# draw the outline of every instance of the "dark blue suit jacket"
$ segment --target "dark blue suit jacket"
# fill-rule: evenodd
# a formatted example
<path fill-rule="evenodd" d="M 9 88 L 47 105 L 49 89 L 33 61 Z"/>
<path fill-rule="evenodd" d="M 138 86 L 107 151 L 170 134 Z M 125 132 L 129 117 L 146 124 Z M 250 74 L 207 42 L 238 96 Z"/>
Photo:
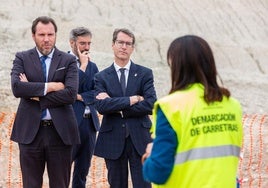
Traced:
<path fill-rule="evenodd" d="M 96 95 L 101 92 L 106 92 L 110 97 L 103 100 L 96 100 L 96 108 L 103 117 L 95 148 L 95 155 L 109 159 L 116 159 L 120 157 L 124 148 L 125 142 L 125 125 L 127 124 L 132 142 L 140 155 L 144 154 L 146 146 L 151 140 L 151 136 L 149 132 L 151 125 L 151 121 L 149 116 L 152 112 L 153 105 L 156 100 L 156 95 L 152 70 L 142 66 L 135 64 L 131 62 L 127 84 L 126 92 L 126 96 L 123 95 L 117 74 L 113 65 L 96 74 L 95 77 L 95 89 Z M 144 97 L 144 101 L 138 103 L 132 106 L 131 107 L 129 97 L 134 95 L 139 95 Z"/>
<path fill-rule="evenodd" d="M 79 82 L 78 93 L 83 96 L 82 97 L 84 101 L 80 101 L 76 100 L 76 101 L 73 105 L 77 120 L 79 126 L 81 122 L 82 121 L 85 107 L 87 105 L 89 106 L 95 130 L 98 131 L 100 126 L 97 112 L 94 106 L 94 75 L 98 72 L 99 72 L 97 67 L 95 63 L 91 62 L 89 62 L 86 68 L 85 72 L 79 70 Z"/>
<path fill-rule="evenodd" d="M 39 57 L 35 47 L 27 51 L 19 52 L 16 55 L 11 73 L 11 80 L 12 90 L 15 97 L 19 97 L 20 101 L 15 119 L 11 136 L 11 140 L 24 144 L 28 144 L 32 142 L 38 131 L 40 123 L 42 110 L 48 108 L 52 118 L 55 127 L 63 142 L 67 145 L 72 145 L 80 143 L 78 128 L 74 112 L 71 104 L 75 101 L 78 89 L 78 72 L 75 57 L 59 50 L 55 48 L 50 67 L 48 77 L 48 82 L 61 82 L 65 84 L 65 89 L 55 92 L 51 92 L 44 96 L 44 90 L 45 86 L 43 74 Z M 21 82 L 19 76 L 20 72 L 25 74 L 29 82 Z M 40 101 L 31 100 L 31 97 L 35 97 L 39 97 Z"/>

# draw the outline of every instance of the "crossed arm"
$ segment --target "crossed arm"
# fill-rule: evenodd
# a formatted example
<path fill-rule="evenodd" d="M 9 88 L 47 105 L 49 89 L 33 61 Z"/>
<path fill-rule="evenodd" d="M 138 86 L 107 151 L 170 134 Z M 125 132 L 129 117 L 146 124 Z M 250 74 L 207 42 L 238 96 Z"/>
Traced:
<path fill-rule="evenodd" d="M 130 101 L 130 106 L 134 105 L 135 104 L 144 100 L 143 96 L 135 95 L 133 96 L 131 96 L 129 97 Z M 106 92 L 103 92 L 99 93 L 96 97 L 96 99 L 101 100 L 108 98 L 110 98 L 110 97 Z"/>
<path fill-rule="evenodd" d="M 64 85 L 62 82 L 50 82 L 46 83 L 47 85 L 47 89 L 46 93 L 49 93 L 54 91 L 58 91 L 64 89 L 65 86 Z M 25 74 L 24 73 L 20 73 L 19 77 L 21 82 L 28 82 L 28 80 Z M 34 100 L 39 101 L 39 97 L 33 97 L 30 99 Z"/>

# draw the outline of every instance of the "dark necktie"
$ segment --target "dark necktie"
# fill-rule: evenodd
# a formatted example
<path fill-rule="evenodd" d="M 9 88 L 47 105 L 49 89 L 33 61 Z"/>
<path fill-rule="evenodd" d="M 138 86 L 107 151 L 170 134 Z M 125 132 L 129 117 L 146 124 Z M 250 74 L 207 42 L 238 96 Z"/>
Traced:
<path fill-rule="evenodd" d="M 45 83 L 47 79 L 46 76 L 46 65 L 45 61 L 47 58 L 47 56 L 41 56 L 40 58 L 43 72 L 44 76 L 44 77 Z M 42 119 L 46 116 L 46 109 L 42 110 L 41 120 Z"/>
<path fill-rule="evenodd" d="M 119 69 L 121 73 L 120 80 L 121 88 L 123 92 L 124 97 L 125 95 L 126 87 L 126 83 L 125 72 L 126 68 L 121 68 Z M 129 135 L 128 125 L 125 123 L 126 129 L 125 137 L 128 137 Z"/>
<path fill-rule="evenodd" d="M 126 85 L 125 70 L 127 69 L 123 68 L 121 68 L 119 69 L 121 73 L 120 80 L 121 88 L 123 92 L 124 97 L 125 95 Z"/>

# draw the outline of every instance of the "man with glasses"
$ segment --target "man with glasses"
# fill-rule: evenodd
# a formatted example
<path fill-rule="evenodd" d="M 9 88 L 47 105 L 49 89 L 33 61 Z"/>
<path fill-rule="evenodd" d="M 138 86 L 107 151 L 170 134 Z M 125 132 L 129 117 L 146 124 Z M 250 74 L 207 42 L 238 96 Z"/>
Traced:
<path fill-rule="evenodd" d="M 69 39 L 71 50 L 69 53 L 75 56 L 77 60 L 78 71 L 79 79 L 78 92 L 75 103 L 73 105 L 74 110 L 76 117 L 80 134 L 81 144 L 76 145 L 73 149 L 73 156 L 72 156 L 74 163 L 73 177 L 72 184 L 72 188 L 86 188 L 86 178 L 88 174 L 95 144 L 96 138 L 96 133 L 99 128 L 99 121 L 98 116 L 93 104 L 94 100 L 94 76 L 98 71 L 97 65 L 90 60 L 89 52 L 91 43 L 92 35 L 91 31 L 84 27 L 78 27 L 71 30 Z"/>
<path fill-rule="evenodd" d="M 142 171 L 141 157 L 145 151 L 146 144 L 152 141 L 150 134 L 151 122 L 149 116 L 152 112 L 153 105 L 156 100 L 156 95 L 152 70 L 143 66 L 135 64 L 130 58 L 135 46 L 135 37 L 133 33 L 127 29 L 116 29 L 113 34 L 112 47 L 114 54 L 114 61 L 112 65 L 95 75 L 96 108 L 103 117 L 101 126 L 97 140 L 94 154 L 105 159 L 106 164 L 108 171 L 108 182 L 112 188 L 128 188 L 128 165 L 130 169 L 133 188 L 149 188 L 152 186 L 143 180 Z"/>

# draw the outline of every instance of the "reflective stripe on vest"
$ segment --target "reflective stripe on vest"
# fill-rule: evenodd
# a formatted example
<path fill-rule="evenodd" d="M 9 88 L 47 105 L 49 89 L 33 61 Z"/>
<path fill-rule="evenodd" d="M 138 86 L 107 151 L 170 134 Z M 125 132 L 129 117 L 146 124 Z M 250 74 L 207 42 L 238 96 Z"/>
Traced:
<path fill-rule="evenodd" d="M 180 164 L 184 163 L 188 161 L 202 159 L 212 158 L 219 157 L 234 156 L 239 157 L 240 153 L 240 147 L 232 145 L 223 145 L 225 146 L 208 147 L 202 148 L 198 148 L 190 150 L 186 152 L 178 153 L 176 156 L 175 160 L 175 164 Z"/>

